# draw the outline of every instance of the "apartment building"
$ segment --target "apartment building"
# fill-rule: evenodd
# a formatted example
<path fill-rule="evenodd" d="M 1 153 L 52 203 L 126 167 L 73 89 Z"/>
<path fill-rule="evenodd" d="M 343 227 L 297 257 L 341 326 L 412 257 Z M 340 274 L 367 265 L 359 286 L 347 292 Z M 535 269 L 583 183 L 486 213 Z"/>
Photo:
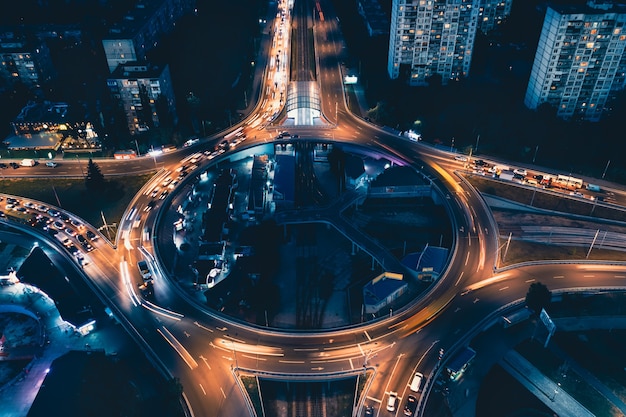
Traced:
<path fill-rule="evenodd" d="M 470 65 L 475 35 L 477 31 L 480 0 L 393 0 L 388 61 L 388 75 L 393 79 L 400 77 L 407 80 L 410 85 L 427 85 L 427 81 L 432 75 L 439 74 L 444 85 L 451 80 L 458 80 L 469 75 Z"/>
<path fill-rule="evenodd" d="M 173 30 L 177 21 L 181 16 L 194 12 L 196 0 L 139 0 L 131 10 L 118 22 L 112 26 L 107 37 L 102 42 L 110 73 L 114 71 L 118 65 L 128 62 L 146 60 L 146 55 L 148 51 L 156 46 L 163 35 Z"/>
<path fill-rule="evenodd" d="M 610 109 L 610 104 L 616 93 L 625 87 L 626 77 L 626 56 L 624 52 L 626 45 L 626 5 L 611 1 L 589 1 L 585 6 L 551 6 L 547 9 L 524 101 L 527 107 L 534 109 L 546 102 L 556 108 L 558 116 L 564 119 L 573 119 L 597 121 Z"/>
<path fill-rule="evenodd" d="M 484 34 L 488 33 L 504 22 L 504 21 L 509 15 L 510 17 L 513 0 L 481 0 L 479 8 L 479 28 Z"/>
<path fill-rule="evenodd" d="M 106 83 L 113 98 L 123 109 L 126 115 L 129 132 L 133 135 L 148 131 L 152 127 L 159 127 L 164 119 L 169 118 L 176 122 L 176 114 L 175 99 L 168 66 L 159 66 L 136 62 L 128 62 L 118 66 Z"/>
<path fill-rule="evenodd" d="M 49 49 L 44 41 L 34 39 L 29 40 L 19 37 L 8 36 L 0 39 L 0 76 L 5 86 L 12 87 L 18 80 L 31 89 L 37 90 L 45 83 L 51 80 L 56 74 L 51 58 Z"/>

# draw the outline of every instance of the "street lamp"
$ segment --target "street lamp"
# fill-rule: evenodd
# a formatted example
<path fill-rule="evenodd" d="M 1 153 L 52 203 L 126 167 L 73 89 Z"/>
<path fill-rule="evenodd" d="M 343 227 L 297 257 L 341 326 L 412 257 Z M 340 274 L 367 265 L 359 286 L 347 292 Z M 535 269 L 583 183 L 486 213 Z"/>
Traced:
<path fill-rule="evenodd" d="M 82 176 L 85 177 L 84 170 L 83 172 L 82 164 L 80 162 L 80 158 L 79 160 L 78 154 L 75 154 L 77 160 L 81 171 Z"/>

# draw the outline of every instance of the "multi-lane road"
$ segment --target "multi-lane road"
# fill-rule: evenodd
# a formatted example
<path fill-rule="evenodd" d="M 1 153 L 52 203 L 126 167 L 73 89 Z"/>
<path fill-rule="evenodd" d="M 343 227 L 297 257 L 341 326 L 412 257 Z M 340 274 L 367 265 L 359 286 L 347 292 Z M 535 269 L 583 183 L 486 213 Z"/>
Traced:
<path fill-rule="evenodd" d="M 282 1 L 269 32 L 266 65 L 259 77 L 259 98 L 253 112 L 238 126 L 247 139 L 222 153 L 213 150 L 224 135 L 204 139 L 194 146 L 171 153 L 128 161 L 97 161 L 103 173 L 110 175 L 159 171 L 135 197 L 119 226 L 117 246 L 101 244 L 90 255 L 92 261 L 83 272 L 97 287 L 97 291 L 162 371 L 181 379 L 186 400 L 196 416 L 250 416 L 249 406 L 237 383 L 236 372 L 241 369 L 269 374 L 303 374 L 315 378 L 331 378 L 340 374 L 362 372 L 364 366 L 376 372 L 367 394 L 368 402 L 375 405 L 375 415 L 401 415 L 408 393 L 408 385 L 416 369 L 430 379 L 436 372 L 440 349 L 451 351 L 487 317 L 501 306 L 523 298 L 530 283 L 540 281 L 553 290 L 565 288 L 626 288 L 626 267 L 612 265 L 544 263 L 498 271 L 498 229 L 484 200 L 456 171 L 463 166 L 448 153 L 400 137 L 352 115 L 347 107 L 343 90 L 341 67 L 345 47 L 330 2 L 320 1 L 298 10 L 312 14 L 297 21 L 313 23 L 318 80 L 321 90 L 321 103 L 326 124 L 322 126 L 298 126 L 298 138 L 290 141 L 324 140 L 353 143 L 422 172 L 441 196 L 455 231 L 453 254 L 447 270 L 426 294 L 389 317 L 358 326 L 325 331 L 292 332 L 254 326 L 216 314 L 188 297 L 160 264 L 154 234 L 172 202 L 180 200 L 179 190 L 198 173 L 230 154 L 272 141 L 282 128 L 277 122 L 284 101 L 290 71 L 288 63 L 291 12 Z M 85 168 L 79 161 L 67 161 L 54 168 L 42 166 L 5 171 L 6 176 L 80 176 Z M 155 279 L 154 298 L 144 299 L 136 286 L 142 281 L 136 264 L 141 258 L 148 261 Z M 390 391 L 397 391 L 400 398 L 396 413 L 387 412 L 384 407 Z M 175 187 L 168 187 L 184 164 L 197 167 Z M 170 191 L 163 199 L 153 198 L 154 188 Z M 423 411 L 424 393 L 417 412 Z"/>

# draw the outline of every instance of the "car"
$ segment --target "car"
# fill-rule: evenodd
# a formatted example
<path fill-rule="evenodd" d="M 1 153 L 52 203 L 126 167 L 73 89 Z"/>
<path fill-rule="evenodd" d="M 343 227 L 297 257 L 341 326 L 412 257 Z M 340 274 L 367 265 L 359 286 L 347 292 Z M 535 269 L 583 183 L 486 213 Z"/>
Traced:
<path fill-rule="evenodd" d="M 373 417 L 374 413 L 374 410 L 372 406 L 365 406 L 364 412 L 365 410 L 364 416 L 367 417 Z"/>
<path fill-rule="evenodd" d="M 56 210 L 52 209 L 49 209 L 47 212 L 50 216 L 54 217 L 58 217 L 60 213 Z"/>
<path fill-rule="evenodd" d="M 58 164 L 52 161 L 47 161 L 45 165 L 48 167 L 52 167 L 53 168 L 58 166 Z"/>
<path fill-rule="evenodd" d="M 516 174 L 520 175 L 524 177 L 527 176 L 527 171 L 526 169 L 518 168 L 513 170 L 514 174 Z"/>
<path fill-rule="evenodd" d="M 163 200 L 164 199 L 166 198 L 168 194 L 168 190 L 166 189 L 167 190 L 162 190 L 164 191 L 160 194 L 159 199 Z"/>
<path fill-rule="evenodd" d="M 81 246 L 88 252 L 89 252 L 95 249 L 94 248 L 89 242 L 85 241 L 84 242 L 80 242 Z"/>
<path fill-rule="evenodd" d="M 423 374 L 417 371 L 414 375 L 412 380 L 410 386 L 411 391 L 415 392 L 419 392 L 421 385 L 422 380 L 423 378 Z"/>
<path fill-rule="evenodd" d="M 68 227 L 68 228 L 65 229 L 65 233 L 70 236 L 73 237 L 77 235 L 77 234 L 73 229 Z"/>
<path fill-rule="evenodd" d="M 154 198 L 157 196 L 159 192 L 159 188 L 157 187 L 155 187 L 151 193 L 151 197 Z"/>
<path fill-rule="evenodd" d="M 144 209 L 145 212 L 149 212 L 155 205 L 155 203 L 154 201 L 150 201 L 146 206 Z"/>
<path fill-rule="evenodd" d="M 19 201 L 18 200 L 11 197 L 7 197 L 6 202 L 7 204 L 11 203 L 10 204 L 18 205 L 19 203 Z"/>
<path fill-rule="evenodd" d="M 4 169 L 8 167 L 5 163 L 0 163 L 0 169 Z"/>
<path fill-rule="evenodd" d="M 386 407 L 387 411 L 394 412 L 396 408 L 396 404 L 398 397 L 398 393 L 393 391 L 389 392 L 389 396 Z"/>
<path fill-rule="evenodd" d="M 98 238 L 98 237 L 95 233 L 90 230 L 89 229 L 86 233 L 87 238 L 93 241 L 97 240 Z"/>
<path fill-rule="evenodd" d="M 168 186 L 169 189 L 174 189 L 179 182 L 179 180 L 173 180 Z"/>
<path fill-rule="evenodd" d="M 80 251 L 75 245 L 71 244 L 70 246 L 67 246 L 67 248 L 70 252 L 72 255 L 76 255 L 81 252 Z"/>
<path fill-rule="evenodd" d="M 82 223 L 77 220 L 73 219 L 71 219 L 70 222 L 70 224 L 79 229 L 83 228 L 85 226 Z"/>
<path fill-rule="evenodd" d="M 11 162 L 10 165 L 13 169 L 17 169 L 19 168 L 19 164 L 15 163 L 16 162 Z"/>
<path fill-rule="evenodd" d="M 411 395 L 409 395 L 407 401 L 407 402 L 404 408 L 404 415 L 410 417 L 414 416 L 417 406 L 417 400 L 415 396 Z"/>
<path fill-rule="evenodd" d="M 24 207 L 31 209 L 36 209 L 35 204 L 31 202 L 26 202 L 25 204 L 24 202 Z"/>
<path fill-rule="evenodd" d="M 44 205 L 38 205 L 37 207 L 36 205 L 36 210 L 40 211 L 41 212 L 47 212 L 48 210 L 48 208 Z"/>
<path fill-rule="evenodd" d="M 462 162 L 466 162 L 468 161 L 468 157 L 464 155 L 457 155 L 453 158 L 456 160 Z"/>
<path fill-rule="evenodd" d="M 87 242 L 87 240 L 83 235 L 79 234 L 77 234 L 76 237 L 77 241 L 82 244 L 83 242 Z"/>
<path fill-rule="evenodd" d="M 162 183 L 162 187 L 166 187 L 171 183 L 172 179 L 171 177 L 167 177 Z"/>
<path fill-rule="evenodd" d="M 68 238 L 61 238 L 61 241 L 64 246 L 68 248 L 69 248 L 74 245 L 73 244 L 72 241 Z"/>
<path fill-rule="evenodd" d="M 481 159 L 477 160 L 476 160 L 474 164 L 477 166 L 487 166 L 488 164 L 484 161 Z"/>
<path fill-rule="evenodd" d="M 6 217 L 3 211 L 0 211 L 0 217 Z"/>
<path fill-rule="evenodd" d="M 52 225 L 53 227 L 59 230 L 63 230 L 65 228 L 65 224 L 63 222 L 56 220 L 58 221 L 54 221 Z"/>
<path fill-rule="evenodd" d="M 67 214 L 63 213 L 59 213 L 58 217 L 65 222 L 67 222 L 69 223 L 71 219 Z"/>
<path fill-rule="evenodd" d="M 14 210 L 21 213 L 28 213 L 28 210 L 26 208 L 18 206 L 19 207 L 15 207 Z"/>
<path fill-rule="evenodd" d="M 570 192 L 569 195 L 581 198 L 584 198 L 584 194 L 581 194 L 583 193 L 576 191 L 572 191 L 574 192 Z"/>

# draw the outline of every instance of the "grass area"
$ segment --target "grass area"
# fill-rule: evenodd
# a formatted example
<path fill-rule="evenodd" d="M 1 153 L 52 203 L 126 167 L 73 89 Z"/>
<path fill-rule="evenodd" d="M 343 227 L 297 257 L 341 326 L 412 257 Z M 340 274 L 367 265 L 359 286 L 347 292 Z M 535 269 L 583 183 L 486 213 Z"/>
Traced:
<path fill-rule="evenodd" d="M 567 366 L 566 362 L 561 358 L 553 353 L 549 349 L 545 349 L 539 342 L 531 340 L 526 340 L 516 347 L 517 351 L 528 360 L 540 371 L 549 378 L 560 384 L 563 391 L 566 392 L 595 415 L 600 416 L 620 415 L 619 410 L 576 372 Z"/>
<path fill-rule="evenodd" d="M 149 174 L 121 177 L 108 180 L 107 192 L 101 193 L 96 193 L 88 191 L 82 179 L 51 178 L 7 179 L 2 179 L 2 192 L 43 202 L 50 205 L 57 206 L 78 216 L 98 228 L 103 225 L 101 212 L 104 216 L 108 224 L 119 223 L 125 210 L 141 187 L 152 177 L 154 173 Z"/>
<path fill-rule="evenodd" d="M 251 402 L 257 416 L 263 416 L 263 410 L 260 395 L 260 393 L 257 376 L 253 375 L 246 375 L 240 374 L 240 378 L 241 382 L 250 401 Z"/>
<path fill-rule="evenodd" d="M 588 248 L 573 246 L 558 246 L 518 240 L 511 240 L 508 251 L 506 251 L 506 257 L 504 257 L 504 247 L 506 249 L 507 239 L 500 238 L 500 246 L 502 247 L 500 255 L 500 267 L 517 264 L 521 262 L 547 260 L 586 260 L 624 261 L 626 258 L 626 253 L 619 251 L 614 251 L 603 249 L 593 249 L 587 259 Z"/>

